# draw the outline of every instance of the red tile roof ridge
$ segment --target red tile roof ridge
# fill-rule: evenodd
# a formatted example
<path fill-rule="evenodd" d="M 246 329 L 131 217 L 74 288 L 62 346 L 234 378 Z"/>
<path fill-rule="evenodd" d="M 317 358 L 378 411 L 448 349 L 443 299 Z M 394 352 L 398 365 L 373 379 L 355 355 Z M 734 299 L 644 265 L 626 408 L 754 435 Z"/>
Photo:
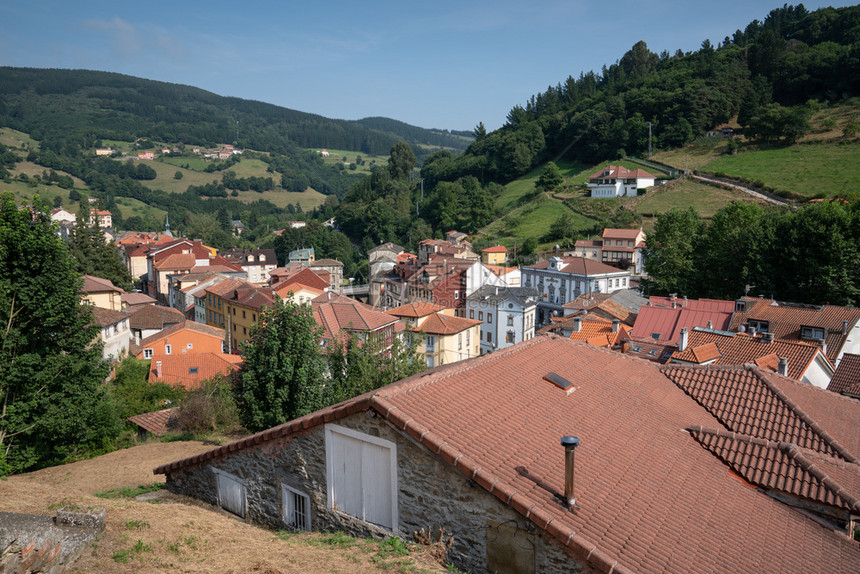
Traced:
<path fill-rule="evenodd" d="M 809 455 L 804 452 L 804 450 L 793 444 L 790 444 L 785 447 L 785 454 L 794 461 L 807 472 L 812 475 L 844 501 L 851 507 L 854 512 L 860 512 L 860 499 L 845 490 L 845 488 L 829 476 L 811 460 Z"/>
<path fill-rule="evenodd" d="M 657 368 L 665 375 L 667 371 L 674 370 L 688 371 L 698 369 L 724 371 L 750 371 L 756 376 L 762 385 L 766 388 L 816 434 L 835 452 L 846 461 L 854 463 L 860 463 L 860 459 L 853 455 L 844 447 L 814 419 L 780 389 L 769 380 L 769 376 L 778 377 L 783 380 L 813 388 L 817 388 L 765 370 L 752 364 L 744 365 L 681 365 L 670 363 Z M 834 395 L 821 388 L 821 392 L 827 392 L 829 398 Z M 698 404 L 702 402 L 691 396 Z M 674 381 L 671 376 L 666 375 L 670 380 Z M 702 405 L 705 409 L 711 411 L 706 406 Z M 682 388 L 688 395 L 687 390 Z"/>
<path fill-rule="evenodd" d="M 793 443 L 784 441 L 775 441 L 722 429 L 707 428 L 701 425 L 692 425 L 686 429 L 698 442 L 703 443 L 696 436 L 696 434 L 725 438 L 735 441 L 761 446 L 765 448 L 778 450 L 803 470 L 819 481 L 837 497 L 842 500 L 846 507 L 854 511 L 860 511 L 860 498 L 847 491 L 845 487 L 831 477 L 815 464 L 815 458 L 819 458 L 831 464 L 839 463 L 839 460 L 811 449 L 805 449 Z M 724 460 L 730 467 L 734 467 L 734 463 Z M 860 467 L 851 470 L 857 474 Z M 703 444 L 704 447 L 713 452 L 711 448 Z M 720 455 L 714 452 L 715 456 L 722 459 Z"/>
<path fill-rule="evenodd" d="M 786 395 L 783 391 L 772 383 L 766 375 L 768 372 L 758 367 L 752 369 L 765 386 L 772 392 L 805 423 L 809 425 L 811 429 L 817 433 L 843 458 L 849 462 L 856 463 L 860 463 L 860 459 L 848 451 L 833 437 L 814 419 L 792 399 Z M 773 376 L 783 377 L 780 375 L 770 374 Z"/>

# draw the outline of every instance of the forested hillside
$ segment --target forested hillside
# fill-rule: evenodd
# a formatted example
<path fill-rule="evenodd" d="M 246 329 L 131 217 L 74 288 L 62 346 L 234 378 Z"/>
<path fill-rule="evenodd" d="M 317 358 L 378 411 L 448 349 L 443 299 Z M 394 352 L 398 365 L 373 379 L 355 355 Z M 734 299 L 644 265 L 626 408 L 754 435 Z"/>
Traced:
<path fill-rule="evenodd" d="M 475 140 L 461 156 L 434 155 L 421 170 L 427 186 L 469 175 L 484 181 L 508 182 L 546 161 L 562 158 L 589 164 L 628 155 L 644 154 L 648 148 L 650 122 L 653 148 L 678 147 L 736 116 L 747 135 L 765 140 L 790 142 L 797 138 L 810 114 L 806 101 L 831 102 L 845 101 L 860 95 L 860 6 L 808 12 L 802 5 L 774 9 L 763 21 L 754 21 L 713 46 L 707 39 L 696 52 L 652 53 L 644 42 L 638 42 L 614 64 L 567 79 L 511 109 L 504 127 L 489 134 L 479 124 Z"/>
<path fill-rule="evenodd" d="M 426 144 L 461 150 L 466 142 L 461 138 L 427 130 L 391 120 L 379 129 L 381 117 L 365 121 L 334 120 L 261 102 L 221 96 L 193 87 L 141 79 L 114 73 L 80 70 L 39 69 L 0 67 L 0 124 L 28 133 L 48 149 L 88 149 L 98 138 L 131 141 L 143 137 L 171 144 L 178 143 L 210 147 L 220 143 L 233 143 L 241 148 L 286 154 L 298 148 L 325 147 L 361 151 L 370 154 L 386 154 L 400 138 L 416 147 Z"/>

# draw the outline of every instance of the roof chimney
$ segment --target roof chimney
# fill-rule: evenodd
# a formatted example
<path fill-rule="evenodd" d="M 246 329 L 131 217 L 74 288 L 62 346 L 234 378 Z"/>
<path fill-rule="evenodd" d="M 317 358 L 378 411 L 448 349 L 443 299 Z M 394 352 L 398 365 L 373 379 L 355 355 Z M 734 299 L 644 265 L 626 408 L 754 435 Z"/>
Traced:
<path fill-rule="evenodd" d="M 773 343 L 774 339 L 774 334 L 772 333 L 763 333 L 762 336 L 762 342 L 770 344 L 771 343 Z"/>
<path fill-rule="evenodd" d="M 819 343 L 822 352 L 826 357 L 827 351 L 827 345 L 826 340 L 820 340 Z"/>
<path fill-rule="evenodd" d="M 847 335 L 848 333 L 848 325 L 849 321 L 847 319 L 842 321 L 842 335 Z"/>
<path fill-rule="evenodd" d="M 614 319 L 612 322 L 612 333 L 617 333 L 619 329 L 620 321 L 619 319 Z"/>
<path fill-rule="evenodd" d="M 162 361 L 157 361 L 156 364 L 156 377 L 160 378 L 162 375 Z"/>
<path fill-rule="evenodd" d="M 687 348 L 688 344 L 688 331 L 687 327 L 683 327 L 680 331 L 679 338 L 678 351 L 683 352 Z"/>
<path fill-rule="evenodd" d="M 749 330 L 749 334 L 751 337 L 755 337 L 756 335 L 756 328 L 754 327 L 750 327 Z"/>
<path fill-rule="evenodd" d="M 688 303 L 688 298 L 685 294 L 683 297 L 683 307 L 687 307 Z"/>
<path fill-rule="evenodd" d="M 781 356 L 779 359 L 777 371 L 779 375 L 787 376 L 788 362 L 787 358 Z"/>
<path fill-rule="evenodd" d="M 710 329 L 712 329 L 713 328 L 713 324 L 711 320 L 709 320 L 707 324 L 707 328 Z"/>
<path fill-rule="evenodd" d="M 577 437 L 571 436 L 566 436 L 561 438 L 561 444 L 565 450 L 565 480 L 564 503 L 567 507 L 575 507 L 574 484 L 574 472 L 575 464 L 574 449 L 579 445 L 580 441 Z"/>
<path fill-rule="evenodd" d="M 582 325 L 582 318 L 580 317 L 575 317 L 574 319 L 573 332 L 577 332 L 581 331 Z"/>

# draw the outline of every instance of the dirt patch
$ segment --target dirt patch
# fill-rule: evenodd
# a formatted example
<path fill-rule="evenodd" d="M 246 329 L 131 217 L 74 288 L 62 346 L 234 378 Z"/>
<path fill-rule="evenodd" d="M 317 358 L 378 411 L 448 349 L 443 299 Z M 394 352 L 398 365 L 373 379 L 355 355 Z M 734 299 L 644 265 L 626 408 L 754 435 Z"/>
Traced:
<path fill-rule="evenodd" d="M 112 453 L 94 459 L 46 469 L 0 481 L 0 511 L 53 515 L 58 507 L 70 503 L 107 509 L 107 531 L 73 565 L 72 572 L 211 572 L 230 573 L 251 572 L 273 574 L 300 572 L 314 574 L 376 571 L 411 572 L 443 572 L 444 568 L 423 548 L 411 548 L 408 555 L 389 554 L 378 541 L 354 539 L 345 536 L 320 533 L 280 534 L 247 524 L 220 510 L 187 498 L 160 492 L 151 503 L 127 498 L 105 499 L 94 496 L 97 492 L 164 481 L 164 476 L 151 474 L 156 466 L 203 452 L 213 446 L 197 441 L 164 443 L 151 443 Z"/>

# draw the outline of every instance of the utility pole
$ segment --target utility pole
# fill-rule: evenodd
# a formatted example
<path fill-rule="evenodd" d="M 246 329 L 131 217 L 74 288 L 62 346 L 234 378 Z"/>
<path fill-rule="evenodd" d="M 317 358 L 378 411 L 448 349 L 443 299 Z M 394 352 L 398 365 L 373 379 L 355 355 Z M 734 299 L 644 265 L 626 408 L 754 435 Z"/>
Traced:
<path fill-rule="evenodd" d="M 425 179 L 421 178 L 419 180 L 421 193 L 420 191 L 420 201 L 416 201 L 416 216 L 420 215 L 419 214 L 419 207 L 420 203 L 423 203 L 424 191 L 424 180 Z"/>
<path fill-rule="evenodd" d="M 649 128 L 648 149 L 648 157 L 650 160 L 650 158 L 652 154 L 652 122 L 648 123 Z"/>

